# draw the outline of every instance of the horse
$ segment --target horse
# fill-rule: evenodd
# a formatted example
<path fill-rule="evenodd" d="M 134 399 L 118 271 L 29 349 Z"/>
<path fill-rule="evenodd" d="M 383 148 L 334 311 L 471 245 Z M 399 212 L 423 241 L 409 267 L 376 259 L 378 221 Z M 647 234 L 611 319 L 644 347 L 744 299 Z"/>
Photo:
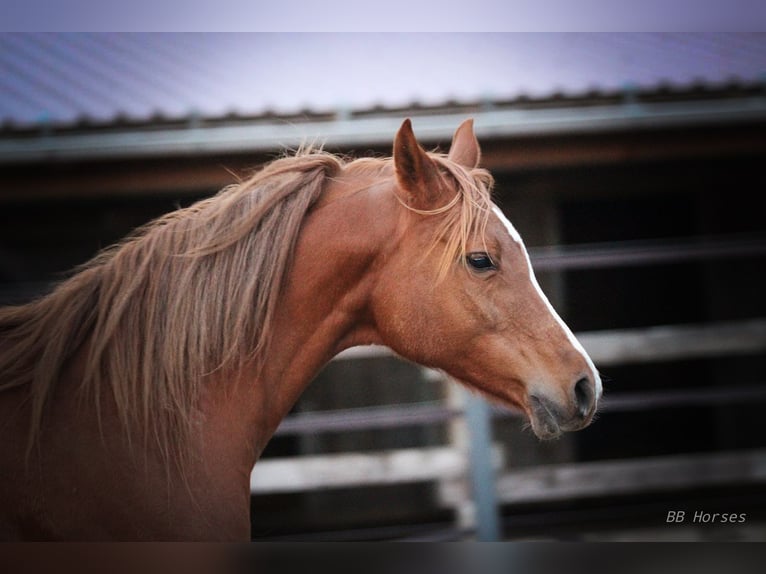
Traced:
<path fill-rule="evenodd" d="M 317 372 L 337 353 L 357 345 L 385 345 L 406 360 L 441 370 L 494 402 L 523 410 L 538 438 L 546 439 L 587 426 L 592 420 L 603 387 L 596 367 L 540 289 L 520 235 L 491 198 L 493 178 L 480 164 L 481 151 L 470 118 L 455 131 L 448 153 L 426 150 L 418 143 L 408 118 L 395 133 L 392 158 L 347 158 L 309 147 L 276 159 L 213 196 L 154 220 L 80 267 L 45 296 L 23 305 L 0 309 L 0 532 L 2 539 L 65 540 L 249 540 L 249 477 L 268 440 Z"/>

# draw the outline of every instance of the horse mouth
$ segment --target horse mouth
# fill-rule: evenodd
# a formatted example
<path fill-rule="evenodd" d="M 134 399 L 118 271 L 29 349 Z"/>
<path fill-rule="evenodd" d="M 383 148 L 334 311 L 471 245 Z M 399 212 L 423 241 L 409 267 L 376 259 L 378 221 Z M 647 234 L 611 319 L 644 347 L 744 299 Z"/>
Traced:
<path fill-rule="evenodd" d="M 533 395 L 529 396 L 529 417 L 532 429 L 535 435 L 542 440 L 549 440 L 559 437 L 563 432 L 558 422 L 558 418 L 554 412 L 550 404 Z"/>
<path fill-rule="evenodd" d="M 591 421 L 593 413 L 584 419 L 571 418 L 564 415 L 560 407 L 548 399 L 532 394 L 527 395 L 525 400 L 515 393 L 500 391 L 489 385 L 480 386 L 468 383 L 465 379 L 455 379 L 477 392 L 486 399 L 505 408 L 526 414 L 533 432 L 539 440 L 551 440 L 559 437 L 565 432 L 580 430 L 588 425 Z"/>
<path fill-rule="evenodd" d="M 591 423 L 595 413 L 595 406 L 587 413 L 580 415 L 565 415 L 561 407 L 549 399 L 531 394 L 528 398 L 528 405 L 526 410 L 534 433 L 540 440 L 547 440 L 559 437 L 562 433 L 581 430 Z"/>

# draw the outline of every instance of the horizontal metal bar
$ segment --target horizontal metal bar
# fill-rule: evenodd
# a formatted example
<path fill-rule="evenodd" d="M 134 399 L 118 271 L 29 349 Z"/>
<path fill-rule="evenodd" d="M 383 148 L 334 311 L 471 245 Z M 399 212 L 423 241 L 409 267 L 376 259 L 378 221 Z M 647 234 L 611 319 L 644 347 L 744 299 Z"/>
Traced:
<path fill-rule="evenodd" d="M 766 384 L 752 384 L 714 388 L 701 388 L 678 390 L 667 390 L 651 392 L 631 392 L 609 393 L 605 394 L 599 410 L 603 412 L 615 412 L 644 411 L 660 408 L 673 408 L 695 406 L 714 406 L 718 405 L 766 402 Z"/>
<path fill-rule="evenodd" d="M 746 385 L 730 385 L 726 387 L 665 390 L 641 392 L 627 391 L 611 393 L 607 391 L 600 403 L 598 410 L 602 413 L 614 413 L 640 411 L 646 411 L 663 408 L 696 407 L 766 402 L 766 384 L 750 384 Z M 501 418 L 522 416 L 520 412 L 502 407 L 493 406 L 493 416 Z"/>
<path fill-rule="evenodd" d="M 302 435 L 323 432 L 337 432 L 390 429 L 413 425 L 430 425 L 443 423 L 463 415 L 460 409 L 447 407 L 442 402 L 432 402 L 376 407 L 322 411 L 291 415 L 284 419 L 274 436 Z M 659 408 L 673 408 L 689 406 L 708 406 L 757 402 L 766 402 L 766 385 L 751 384 L 747 385 L 730 385 L 726 387 L 666 390 L 646 392 L 624 392 L 606 393 L 598 410 L 611 413 L 649 410 Z M 524 416 L 520 411 L 498 406 L 492 406 L 492 416 L 499 418 Z"/>
<path fill-rule="evenodd" d="M 339 114 L 336 119 L 328 121 L 295 122 L 254 120 L 243 124 L 161 129 L 126 128 L 118 131 L 54 132 L 37 136 L 0 136 L 0 164 L 58 160 L 90 160 L 232 153 L 272 152 L 284 147 L 293 148 L 307 141 L 324 142 L 327 146 L 348 147 L 364 145 L 390 145 L 403 117 L 350 117 Z M 758 95 L 739 98 L 695 100 L 668 102 L 646 102 L 559 108 L 486 110 L 473 113 L 477 135 L 481 139 L 617 131 L 631 129 L 747 123 L 766 120 L 766 100 Z M 414 125 L 420 139 L 425 142 L 448 141 L 457 125 L 467 114 L 463 111 L 417 116 Z"/>
<path fill-rule="evenodd" d="M 425 425 L 442 423 L 461 415 L 461 410 L 446 408 L 440 403 L 417 404 L 315 412 L 291 415 L 282 421 L 275 434 L 279 436 L 301 434 L 312 434 L 318 432 L 341 432 L 359 430 L 370 430 L 394 428 L 411 425 Z"/>

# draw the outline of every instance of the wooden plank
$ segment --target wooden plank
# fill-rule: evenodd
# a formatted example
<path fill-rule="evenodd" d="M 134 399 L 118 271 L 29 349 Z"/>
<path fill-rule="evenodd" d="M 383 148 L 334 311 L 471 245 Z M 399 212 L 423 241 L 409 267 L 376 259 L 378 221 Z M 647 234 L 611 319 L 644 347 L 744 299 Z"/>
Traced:
<path fill-rule="evenodd" d="M 348 360 L 367 359 L 387 357 L 394 357 L 396 356 L 392 350 L 385 346 L 373 345 L 368 346 L 358 346 L 347 349 L 335 356 L 333 360 Z"/>
<path fill-rule="evenodd" d="M 403 449 L 369 453 L 350 453 L 267 459 L 258 462 L 251 475 L 251 490 L 252 494 L 283 493 L 332 488 L 369 486 L 430 481 L 453 480 L 465 475 L 468 469 L 468 463 L 464 453 L 453 447 L 439 447 Z M 500 468 L 502 464 L 502 449 L 493 446 L 492 457 L 494 468 Z"/>
<path fill-rule="evenodd" d="M 590 355 L 596 365 L 600 367 L 618 364 L 649 362 L 763 352 L 766 348 L 766 319 L 752 319 L 742 321 L 709 323 L 697 325 L 656 326 L 645 329 L 623 330 L 611 330 L 600 332 L 578 333 L 578 338 Z"/>
<path fill-rule="evenodd" d="M 632 494 L 649 491 L 665 491 L 693 487 L 713 486 L 732 483 L 766 483 L 766 448 L 747 451 L 709 454 L 654 457 L 637 459 L 543 466 L 505 473 L 497 481 L 498 498 L 505 504 L 523 503 Z"/>
<path fill-rule="evenodd" d="M 459 451 L 448 447 L 405 449 L 371 453 L 351 453 L 271 459 L 259 461 L 251 475 L 251 492 L 257 494 L 300 491 L 342 487 L 391 484 L 446 479 L 459 477 L 467 471 L 467 461 Z"/>

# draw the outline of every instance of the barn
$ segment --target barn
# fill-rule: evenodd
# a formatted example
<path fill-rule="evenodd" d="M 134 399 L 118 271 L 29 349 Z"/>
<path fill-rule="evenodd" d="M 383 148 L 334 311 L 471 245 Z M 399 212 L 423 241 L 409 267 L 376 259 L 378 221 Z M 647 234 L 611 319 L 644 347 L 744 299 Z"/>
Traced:
<path fill-rule="evenodd" d="M 252 169 L 306 142 L 319 142 L 329 151 L 356 156 L 389 156 L 396 128 L 408 116 L 421 142 L 444 150 L 457 124 L 473 116 L 484 164 L 496 178 L 495 199 L 523 235 L 543 290 L 589 352 L 605 380 L 605 397 L 597 420 L 587 429 L 548 443 L 536 440 L 518 413 L 491 406 L 437 372 L 402 361 L 382 347 L 353 348 L 336 357 L 315 380 L 277 431 L 251 478 L 253 540 L 757 540 L 766 537 L 766 367 L 766 175 L 766 36 L 762 34 L 1 34 L 0 53 L 0 304 L 21 303 L 47 291 L 71 269 L 148 220 L 210 195 Z"/>

